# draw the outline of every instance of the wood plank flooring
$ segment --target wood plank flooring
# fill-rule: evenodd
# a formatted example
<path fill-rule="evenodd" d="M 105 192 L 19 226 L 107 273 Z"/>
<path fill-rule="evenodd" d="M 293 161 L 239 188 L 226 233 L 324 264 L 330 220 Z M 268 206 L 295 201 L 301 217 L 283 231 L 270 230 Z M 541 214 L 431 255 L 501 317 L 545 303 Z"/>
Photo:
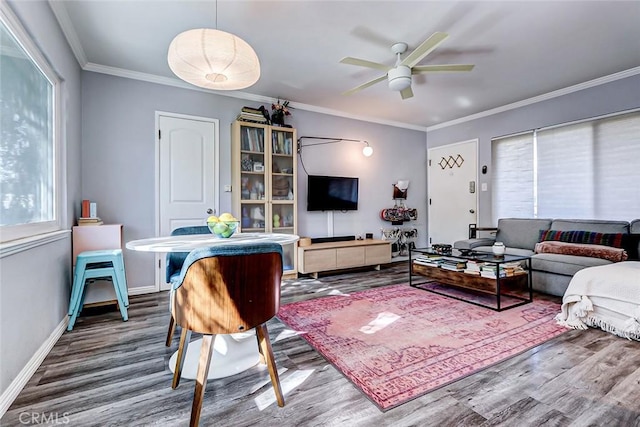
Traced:
<path fill-rule="evenodd" d="M 640 426 L 640 343 L 620 338 L 599 330 L 570 331 L 527 352 L 383 413 L 300 337 L 288 334 L 278 318 L 268 324 L 282 383 L 291 381 L 300 375 L 309 375 L 285 394 L 286 406 L 280 409 L 274 402 L 265 407 L 264 401 L 274 397 L 266 367 L 257 366 L 235 376 L 207 382 L 200 425 L 207 426 L 517 426 Z M 128 322 L 122 322 L 116 308 L 106 313 L 80 316 L 72 332 L 66 331 L 0 422 L 2 426 L 33 425 L 34 414 L 51 425 L 88 426 L 188 426 L 194 386 L 193 380 L 182 380 L 178 390 L 171 390 L 172 375 L 168 368 L 168 360 L 177 347 L 180 334 L 175 334 L 172 348 L 163 346 L 169 319 L 167 293 L 131 297 Z M 408 264 L 401 261 L 377 271 L 362 271 L 284 281 L 282 289 L 283 303 L 324 296 L 337 292 L 348 293 L 379 286 L 408 282 Z"/>

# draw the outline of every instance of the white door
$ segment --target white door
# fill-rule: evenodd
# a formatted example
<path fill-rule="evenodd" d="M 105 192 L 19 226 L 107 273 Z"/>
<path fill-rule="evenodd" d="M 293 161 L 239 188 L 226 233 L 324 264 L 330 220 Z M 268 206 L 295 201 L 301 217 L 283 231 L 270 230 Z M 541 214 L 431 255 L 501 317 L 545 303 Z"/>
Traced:
<path fill-rule="evenodd" d="M 473 140 L 434 148 L 428 150 L 428 204 L 429 244 L 452 244 L 456 241 L 468 238 L 468 228 L 470 223 L 477 224 L 477 140 Z"/>
<path fill-rule="evenodd" d="M 218 137 L 219 133 L 218 120 L 165 113 L 157 113 L 158 141 L 157 177 L 158 187 L 158 199 L 157 228 L 158 236 L 167 236 L 176 228 L 184 226 L 205 225 L 207 216 L 218 212 L 219 205 L 218 184 Z M 157 257 L 156 290 L 170 289 L 165 280 L 166 255 L 161 253 Z"/>

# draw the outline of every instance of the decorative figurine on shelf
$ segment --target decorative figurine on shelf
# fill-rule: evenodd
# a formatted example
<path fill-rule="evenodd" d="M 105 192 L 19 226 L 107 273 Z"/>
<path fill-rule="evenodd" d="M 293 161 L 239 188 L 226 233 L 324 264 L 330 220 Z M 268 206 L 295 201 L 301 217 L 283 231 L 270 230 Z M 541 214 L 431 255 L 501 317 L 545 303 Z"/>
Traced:
<path fill-rule="evenodd" d="M 285 126 L 284 120 L 284 116 L 287 116 L 291 114 L 289 110 L 293 107 L 289 107 L 289 101 L 286 100 L 281 103 L 279 98 L 275 104 L 272 103 L 272 108 L 271 121 L 272 125 L 277 126 Z"/>
<path fill-rule="evenodd" d="M 273 215 L 273 227 L 275 228 L 279 228 L 280 226 L 280 217 L 277 213 Z"/>

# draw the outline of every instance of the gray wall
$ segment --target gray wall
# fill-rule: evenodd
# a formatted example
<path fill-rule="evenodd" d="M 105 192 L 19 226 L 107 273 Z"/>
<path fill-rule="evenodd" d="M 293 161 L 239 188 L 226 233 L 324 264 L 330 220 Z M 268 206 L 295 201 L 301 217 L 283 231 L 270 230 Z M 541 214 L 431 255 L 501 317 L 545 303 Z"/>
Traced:
<path fill-rule="evenodd" d="M 430 148 L 475 138 L 479 138 L 479 171 L 483 164 L 488 166 L 488 173 L 480 176 L 480 183 L 487 183 L 489 192 L 479 192 L 479 225 L 484 226 L 496 226 L 492 224 L 491 203 L 491 142 L 492 138 L 548 126 L 636 108 L 640 107 L 640 75 L 636 75 L 526 106 L 459 124 L 434 130 L 429 129 L 427 133 L 427 144 Z M 629 184 L 635 186 L 636 182 Z"/>
<path fill-rule="evenodd" d="M 82 197 L 98 202 L 99 216 L 107 223 L 123 223 L 125 241 L 155 236 L 155 111 L 162 111 L 220 119 L 220 185 L 231 184 L 231 165 L 230 126 L 243 105 L 257 106 L 261 104 L 218 95 L 84 71 L 82 78 L 82 136 L 83 142 L 82 165 Z M 379 219 L 380 209 L 392 206 L 392 183 L 403 177 L 410 180 L 408 204 L 419 209 L 419 219 L 409 224 L 419 228 L 423 242 L 426 234 L 426 210 L 425 133 L 294 109 L 292 115 L 287 117 L 287 123 L 297 128 L 298 136 L 323 136 L 367 140 L 375 149 L 373 156 L 367 159 L 361 154 L 362 144 L 342 143 L 303 149 L 304 161 L 309 173 L 318 174 L 356 176 L 360 178 L 360 203 L 358 212 L 343 213 L 337 212 L 334 217 L 334 235 L 373 233 L 379 237 L 381 228 L 391 224 Z M 306 175 L 299 167 L 298 197 L 299 234 L 316 237 L 328 235 L 326 213 L 306 213 Z M 129 288 L 154 285 L 154 269 L 153 254 L 125 251 Z M 220 211 L 231 211 L 231 194 L 220 191 Z"/>
<path fill-rule="evenodd" d="M 71 249 L 70 236 L 66 235 L 63 239 L 5 257 L 0 259 L 0 394 L 4 392 L 15 378 L 64 318 L 68 308 L 71 267 Z M 63 131 L 66 141 L 66 153 L 63 153 L 66 163 L 68 208 L 69 214 L 64 227 L 69 230 L 79 208 L 80 196 L 80 69 L 47 3 L 43 1 L 26 2 L 22 1 L 8 1 L 10 6 L 64 83 L 62 88 L 63 114 Z"/>

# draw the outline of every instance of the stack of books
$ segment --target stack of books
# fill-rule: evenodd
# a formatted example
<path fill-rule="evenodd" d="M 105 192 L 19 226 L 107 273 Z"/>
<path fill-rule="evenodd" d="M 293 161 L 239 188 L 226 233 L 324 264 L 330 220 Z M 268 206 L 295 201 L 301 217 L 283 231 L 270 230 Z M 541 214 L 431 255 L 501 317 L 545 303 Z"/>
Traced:
<path fill-rule="evenodd" d="M 441 255 L 433 254 L 421 254 L 416 256 L 414 260 L 414 264 L 423 265 L 433 267 L 439 267 L 441 263 L 443 258 Z"/>
<path fill-rule="evenodd" d="M 440 267 L 444 269 L 455 271 L 465 271 L 467 264 L 466 260 L 450 257 L 443 257 Z"/>
<path fill-rule="evenodd" d="M 237 116 L 237 120 L 252 122 L 257 123 L 262 123 L 267 124 L 267 119 L 261 110 L 250 107 L 242 107 L 241 113 Z"/>
<path fill-rule="evenodd" d="M 81 215 L 78 219 L 78 226 L 89 225 L 100 225 L 104 223 L 97 215 L 97 203 L 91 201 L 87 199 L 83 199 L 81 206 Z"/>
<path fill-rule="evenodd" d="M 481 267 L 481 277 L 492 278 L 500 277 L 509 277 L 522 274 L 526 274 L 526 272 L 518 262 L 501 264 L 500 264 L 498 269 L 498 264 L 490 264 L 488 263 L 482 266 Z"/>
<path fill-rule="evenodd" d="M 78 226 L 101 225 L 104 223 L 103 222 L 99 217 L 81 217 L 79 218 L 78 219 Z"/>
<path fill-rule="evenodd" d="M 472 260 L 468 260 L 467 263 L 466 267 L 463 272 L 467 274 L 469 274 L 479 276 L 481 275 L 481 267 L 486 264 L 485 263 L 477 261 Z"/>

